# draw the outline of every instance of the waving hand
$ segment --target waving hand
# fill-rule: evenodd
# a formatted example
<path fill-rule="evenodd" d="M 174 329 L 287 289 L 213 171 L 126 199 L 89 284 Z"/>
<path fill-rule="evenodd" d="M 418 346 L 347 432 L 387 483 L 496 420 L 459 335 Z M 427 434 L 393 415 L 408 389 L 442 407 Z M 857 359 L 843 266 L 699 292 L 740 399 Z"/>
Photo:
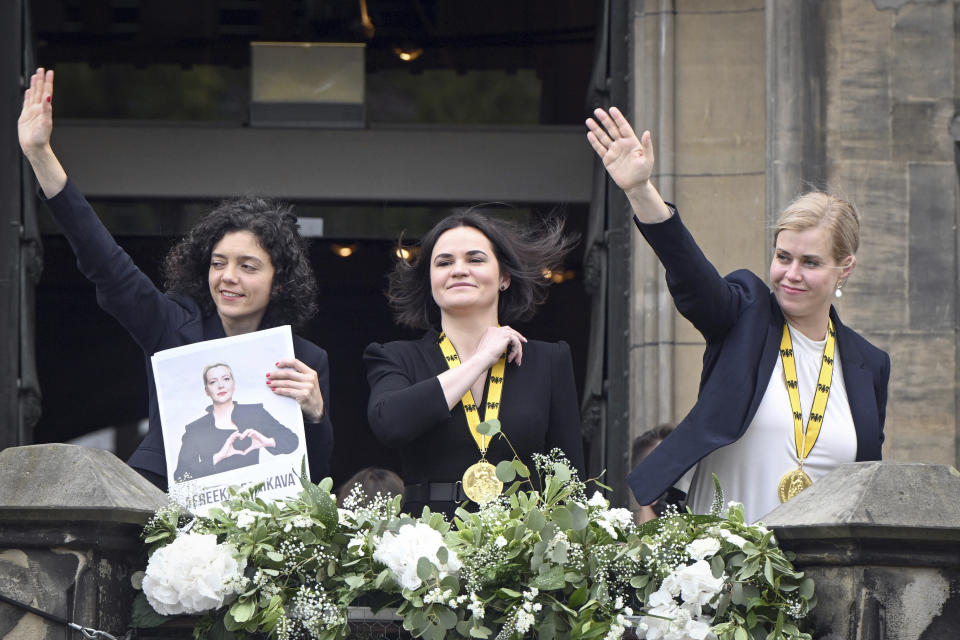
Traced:
<path fill-rule="evenodd" d="M 588 128 L 587 139 L 602 161 L 610 177 L 627 195 L 635 212 L 642 222 L 657 222 L 670 218 L 670 213 L 659 194 L 650 182 L 654 164 L 654 154 L 650 131 L 644 131 L 639 139 L 628 121 L 616 107 L 612 107 L 608 112 L 598 108 L 594 112 L 595 118 L 587 119 L 586 124 Z"/>
<path fill-rule="evenodd" d="M 22 111 L 18 121 L 18 135 L 20 144 L 24 154 L 30 163 L 45 195 L 49 198 L 60 192 L 66 184 L 67 176 L 52 150 L 50 143 L 53 125 L 52 104 L 54 72 L 39 67 L 30 80 L 30 87 L 25 91 Z"/>

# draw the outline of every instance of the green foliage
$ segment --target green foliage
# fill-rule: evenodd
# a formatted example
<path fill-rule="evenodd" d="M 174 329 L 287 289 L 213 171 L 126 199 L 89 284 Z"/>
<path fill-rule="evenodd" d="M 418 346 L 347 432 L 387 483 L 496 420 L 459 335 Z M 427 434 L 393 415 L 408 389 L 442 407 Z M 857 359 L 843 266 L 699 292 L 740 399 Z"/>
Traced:
<path fill-rule="evenodd" d="M 339 640 L 349 634 L 345 608 L 363 595 L 381 606 L 395 605 L 405 628 L 415 637 L 430 640 L 517 640 L 532 633 L 542 640 L 617 640 L 638 614 L 645 624 L 664 624 L 664 595 L 682 604 L 678 584 L 684 567 L 698 567 L 701 579 L 716 585 L 699 606 L 719 640 L 810 640 L 802 628 L 803 619 L 815 603 L 814 582 L 793 568 L 790 555 L 779 548 L 771 531 L 744 523 L 742 508 L 732 504 L 723 515 L 669 514 L 637 528 L 629 511 L 611 508 L 599 493 L 588 499 L 585 484 L 576 477 L 559 453 L 534 457 L 534 474 L 514 460 L 497 465 L 503 481 L 519 478 L 511 491 L 474 511 L 458 509 L 452 522 L 426 508 L 418 519 L 400 513 L 400 497 L 365 502 L 362 495 L 339 511 L 330 493 L 330 479 L 315 486 L 304 479 L 301 494 L 282 503 L 264 503 L 253 491 L 235 492 L 226 506 L 194 520 L 172 509 L 157 514 L 144 531 L 145 542 L 154 548 L 167 544 L 183 531 L 215 534 L 219 542 L 232 544 L 246 560 L 245 577 L 233 602 L 203 617 L 195 632 L 198 637 L 234 638 L 261 631 L 272 637 L 306 636 L 325 640 Z M 394 571 L 380 562 L 392 562 L 377 554 L 387 539 L 399 540 L 405 525 L 416 525 L 443 542 L 429 550 L 410 549 L 408 569 Z M 141 597 L 138 625 L 155 623 Z M 483 423 L 488 434 L 499 434 L 499 424 Z"/>

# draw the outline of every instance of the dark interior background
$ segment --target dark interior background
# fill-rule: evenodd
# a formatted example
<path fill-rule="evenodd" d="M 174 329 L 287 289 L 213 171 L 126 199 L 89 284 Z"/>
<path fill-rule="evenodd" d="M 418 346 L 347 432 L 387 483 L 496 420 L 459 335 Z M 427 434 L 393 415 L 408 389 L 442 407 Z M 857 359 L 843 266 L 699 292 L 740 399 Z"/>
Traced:
<path fill-rule="evenodd" d="M 445 0 L 369 1 L 366 5 L 376 31 L 371 38 L 363 28 L 359 2 L 273 1 L 33 0 L 31 14 L 38 64 L 57 69 L 56 118 L 65 119 L 198 121 L 248 127 L 250 40 L 367 42 L 367 125 L 578 125 L 585 118 L 585 97 L 592 61 L 597 6 L 577 0 L 468 3 Z M 395 456 L 375 441 L 364 417 L 368 392 L 360 356 L 366 343 L 416 337 L 394 325 L 383 295 L 397 237 L 416 238 L 439 218 L 474 202 L 424 202 L 294 202 L 300 216 L 324 218 L 325 235 L 312 241 L 311 256 L 320 286 L 321 312 L 301 334 L 329 351 L 332 377 L 331 412 L 337 443 L 333 472 L 338 483 L 363 466 L 395 467 Z M 116 427 L 118 456 L 124 457 L 138 444 L 137 424 L 146 414 L 145 362 L 142 352 L 116 321 L 97 307 L 93 289 L 77 271 L 71 250 L 41 206 L 45 268 L 36 292 L 37 356 L 43 394 L 43 415 L 33 434 L 36 442 L 63 442 L 105 427 Z M 122 246 L 156 283 L 162 255 L 214 201 L 120 200 L 101 199 L 92 202 Z M 547 306 L 520 330 L 537 339 L 568 341 L 572 349 L 578 384 L 582 384 L 590 303 L 583 290 L 580 247 L 568 261 L 568 280 L 554 285 Z M 509 214 L 530 221 L 548 215 L 563 214 L 572 233 L 585 230 L 586 205 L 511 203 L 517 209 Z M 416 61 L 402 62 L 397 51 L 422 49 Z M 355 252 L 343 258 L 334 249 L 347 245 Z"/>

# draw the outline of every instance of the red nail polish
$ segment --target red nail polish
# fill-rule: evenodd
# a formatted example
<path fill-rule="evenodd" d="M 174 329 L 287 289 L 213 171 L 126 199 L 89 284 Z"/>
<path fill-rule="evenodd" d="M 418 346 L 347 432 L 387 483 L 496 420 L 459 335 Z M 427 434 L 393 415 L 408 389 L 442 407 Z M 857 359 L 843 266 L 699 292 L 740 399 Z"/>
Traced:
<path fill-rule="evenodd" d="M 47 95 L 46 100 L 48 103 L 52 102 L 52 96 L 48 96 Z"/>
<path fill-rule="evenodd" d="M 271 377 L 271 374 L 270 373 L 266 373 L 266 377 L 269 378 Z"/>

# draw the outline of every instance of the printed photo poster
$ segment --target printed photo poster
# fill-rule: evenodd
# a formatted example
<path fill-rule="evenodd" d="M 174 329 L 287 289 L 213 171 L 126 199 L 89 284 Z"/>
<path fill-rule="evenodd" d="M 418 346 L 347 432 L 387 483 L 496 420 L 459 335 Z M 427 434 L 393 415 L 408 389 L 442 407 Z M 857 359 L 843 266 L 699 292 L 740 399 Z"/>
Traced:
<path fill-rule="evenodd" d="M 169 492 L 174 500 L 196 513 L 203 513 L 229 497 L 228 487 L 265 483 L 259 495 L 267 500 L 296 495 L 302 489 L 298 477 L 306 456 L 305 434 L 301 410 L 296 400 L 273 393 L 266 384 L 266 374 L 275 371 L 278 360 L 294 358 L 292 335 L 289 325 L 251 333 L 197 343 L 158 352 L 152 358 L 166 457 Z"/>

